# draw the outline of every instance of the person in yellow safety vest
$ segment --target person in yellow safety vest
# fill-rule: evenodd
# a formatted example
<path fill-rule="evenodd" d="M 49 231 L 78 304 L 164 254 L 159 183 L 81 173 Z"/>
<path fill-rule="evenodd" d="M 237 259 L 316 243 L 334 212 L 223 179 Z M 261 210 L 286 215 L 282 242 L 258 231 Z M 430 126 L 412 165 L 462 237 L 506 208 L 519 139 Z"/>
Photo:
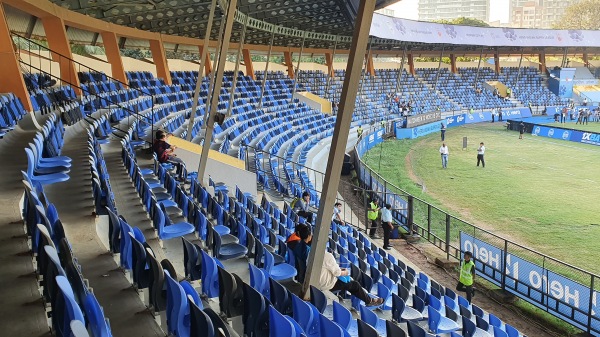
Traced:
<path fill-rule="evenodd" d="M 506 90 L 506 96 L 510 98 L 511 98 L 512 91 L 510 87 L 507 87 Z"/>
<path fill-rule="evenodd" d="M 373 198 L 369 205 L 369 209 L 367 213 L 367 217 L 371 222 L 371 226 L 369 232 L 369 236 L 373 238 L 375 235 L 377 227 L 378 227 L 377 220 L 379 213 L 380 208 L 379 207 L 376 199 L 374 198 Z"/>
<path fill-rule="evenodd" d="M 456 290 L 466 292 L 466 299 L 470 304 L 472 298 L 475 294 L 475 290 L 473 286 L 475 275 L 475 265 L 472 259 L 472 253 L 468 251 L 464 253 L 464 258 L 461 262 L 460 267 L 459 281 Z"/>
<path fill-rule="evenodd" d="M 360 124 L 357 130 L 358 139 L 360 140 L 362 136 L 363 132 L 363 129 L 361 125 Z"/>

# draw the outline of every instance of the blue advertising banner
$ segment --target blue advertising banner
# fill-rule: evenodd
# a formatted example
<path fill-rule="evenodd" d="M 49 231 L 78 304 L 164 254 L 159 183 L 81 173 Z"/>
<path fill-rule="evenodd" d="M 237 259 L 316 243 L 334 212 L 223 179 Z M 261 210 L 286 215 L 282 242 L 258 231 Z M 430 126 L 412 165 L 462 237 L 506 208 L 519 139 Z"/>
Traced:
<path fill-rule="evenodd" d="M 502 109 L 503 115 L 503 119 L 504 119 L 527 118 L 532 116 L 530 109 L 527 107 L 522 107 L 518 108 L 514 108 Z"/>
<path fill-rule="evenodd" d="M 441 122 L 432 123 L 412 128 L 413 129 L 401 128 L 396 128 L 396 137 L 399 139 L 404 139 L 408 138 L 412 139 L 436 132 L 439 132 L 441 129 Z"/>
<path fill-rule="evenodd" d="M 473 112 L 475 113 L 471 113 L 465 114 L 465 123 L 468 124 L 479 123 L 489 121 L 491 121 L 491 113 L 489 112 Z"/>
<path fill-rule="evenodd" d="M 505 289 L 510 292 L 536 306 L 580 328 L 585 330 L 588 325 L 588 312 L 591 316 L 592 326 L 596 331 L 592 331 L 592 336 L 600 336 L 600 317 L 597 299 L 600 294 L 596 291 L 591 291 L 589 287 L 564 276 L 553 272 L 539 265 L 512 254 L 506 253 L 500 248 L 465 233 L 460 232 L 460 246 L 462 251 L 471 251 L 475 259 L 477 274 L 487 280 L 497 285 L 501 285 L 503 267 L 506 261 L 506 268 Z"/>
<path fill-rule="evenodd" d="M 538 136 L 565 140 L 574 142 L 600 146 L 600 134 L 596 133 L 560 128 L 556 127 L 552 127 L 541 125 L 535 125 L 532 130 L 532 136 Z"/>
<path fill-rule="evenodd" d="M 594 145 L 600 146 L 600 134 L 588 132 L 574 131 L 572 134 L 571 140 L 577 142 Z"/>
<path fill-rule="evenodd" d="M 383 142 L 383 138 L 385 131 L 382 127 L 369 134 L 364 136 L 358 143 L 356 146 L 359 157 L 361 157 L 368 151 L 373 147 Z"/>
<path fill-rule="evenodd" d="M 539 136 L 557 139 L 570 140 L 572 131 L 570 130 L 563 129 L 537 125 L 535 125 L 532 130 L 532 136 Z"/>
<path fill-rule="evenodd" d="M 460 115 L 451 116 L 446 118 L 445 121 L 446 126 L 447 128 L 459 126 L 465 124 L 465 116 L 464 114 L 460 114 Z"/>

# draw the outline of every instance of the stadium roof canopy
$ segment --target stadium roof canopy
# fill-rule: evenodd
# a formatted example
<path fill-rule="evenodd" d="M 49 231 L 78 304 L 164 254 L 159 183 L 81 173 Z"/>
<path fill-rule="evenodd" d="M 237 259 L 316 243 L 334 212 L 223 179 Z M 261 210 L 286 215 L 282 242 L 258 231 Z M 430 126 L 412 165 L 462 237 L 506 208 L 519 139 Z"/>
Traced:
<path fill-rule="evenodd" d="M 353 25 L 360 0 L 238 0 L 238 7 L 236 12 L 231 41 L 239 42 L 244 24 L 247 28 L 245 38 L 245 44 L 266 46 L 270 44 L 273 31 L 273 45 L 279 47 L 299 48 L 303 41 L 306 53 L 318 53 L 336 48 L 338 55 L 347 54 L 350 47 Z M 202 39 L 205 33 L 211 2 L 210 0 L 49 0 L 67 9 L 115 24 L 163 34 Z M 599 53 L 600 48 L 582 46 L 572 46 L 568 48 L 541 46 L 486 46 L 465 44 L 414 42 L 417 40 L 402 41 L 402 36 L 370 37 L 370 47 L 375 57 L 401 55 L 405 49 L 414 56 L 465 55 L 476 56 L 480 54 L 489 57 L 497 53 L 501 55 L 529 55 L 543 53 L 547 55 L 580 54 L 587 53 L 591 55 Z M 7 8 L 6 11 L 13 30 L 26 36 L 44 36 L 40 21 L 26 13 Z M 89 32 L 70 27 L 68 34 L 72 44 L 101 44 L 102 40 L 98 33 Z M 122 37 L 120 41 L 121 48 L 147 49 L 149 46 L 147 41 Z M 211 40 L 217 41 L 221 20 L 222 12 L 219 8 L 216 12 L 211 31 Z M 194 47 L 165 42 L 165 50 L 198 52 Z M 383 8 L 400 0 L 377 0 L 376 8 Z M 226 0 L 216 0 L 220 7 Z M 428 23 L 413 22 L 417 24 L 423 24 L 423 30 Z"/>
<path fill-rule="evenodd" d="M 58 5 L 86 15 L 120 25 L 166 34 L 198 38 L 204 37 L 211 1 L 207 0 L 50 0 Z M 238 11 L 252 18 L 272 24 L 309 32 L 316 32 L 348 37 L 352 36 L 353 26 L 358 8 L 359 0 L 238 0 Z M 270 33 L 263 30 L 250 28 L 246 34 L 246 43 L 266 45 L 270 44 Z M 295 46 L 301 44 L 301 37 L 276 34 L 274 40 L 274 46 Z M 311 48 L 331 48 L 334 41 L 319 41 L 319 39 L 306 39 L 305 46 Z M 221 11 L 216 11 L 210 39 L 217 40 L 221 15 Z M 242 26 L 238 15 L 232 36 L 232 41 L 237 42 L 241 34 Z M 376 9 L 383 8 L 400 0 L 377 0 Z"/>

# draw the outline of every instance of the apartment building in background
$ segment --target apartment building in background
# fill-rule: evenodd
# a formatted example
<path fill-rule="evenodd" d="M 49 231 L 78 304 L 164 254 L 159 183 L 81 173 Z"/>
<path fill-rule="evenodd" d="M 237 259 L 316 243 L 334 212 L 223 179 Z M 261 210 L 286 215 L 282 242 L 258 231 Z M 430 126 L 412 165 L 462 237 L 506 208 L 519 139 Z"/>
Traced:
<path fill-rule="evenodd" d="M 510 26 L 516 28 L 551 28 L 554 23 L 559 20 L 568 6 L 579 1 L 580 0 L 510 0 Z"/>
<path fill-rule="evenodd" d="M 418 7 L 419 21 L 430 21 L 442 19 L 453 19 L 463 17 L 477 19 L 487 22 L 489 21 L 490 11 L 490 0 L 419 0 Z"/>

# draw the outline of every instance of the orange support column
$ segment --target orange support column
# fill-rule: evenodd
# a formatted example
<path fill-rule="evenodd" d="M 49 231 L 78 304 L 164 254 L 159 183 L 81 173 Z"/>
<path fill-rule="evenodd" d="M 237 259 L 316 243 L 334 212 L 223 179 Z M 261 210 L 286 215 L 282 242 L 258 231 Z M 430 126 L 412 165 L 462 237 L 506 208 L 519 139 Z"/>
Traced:
<path fill-rule="evenodd" d="M 207 52 L 204 63 L 205 73 L 205 75 L 211 74 L 213 70 L 212 66 L 213 64 L 210 56 L 210 52 L 207 51 Z"/>
<path fill-rule="evenodd" d="M 495 53 L 494 56 L 495 72 L 498 74 L 500 74 L 500 67 L 499 54 L 497 53 Z"/>
<path fill-rule="evenodd" d="M 294 79 L 295 75 L 294 70 L 292 59 L 292 55 L 291 52 L 287 51 L 285 52 L 284 53 L 284 61 L 287 68 L 288 76 L 289 78 Z"/>
<path fill-rule="evenodd" d="M 172 84 L 171 78 L 166 58 L 164 47 L 162 40 L 150 40 L 150 48 L 154 64 L 155 64 L 158 77 L 163 79 L 167 85 Z"/>
<path fill-rule="evenodd" d="M 455 74 L 457 73 L 456 60 L 456 56 L 454 54 L 450 54 L 451 70 L 451 72 Z"/>
<path fill-rule="evenodd" d="M 372 77 L 375 77 L 375 72 L 373 60 L 373 57 L 371 53 L 369 53 L 367 57 L 368 57 L 367 62 L 367 70 L 368 74 Z"/>
<path fill-rule="evenodd" d="M 243 58 L 246 69 L 246 76 L 250 76 L 253 80 L 256 80 L 255 74 L 254 72 L 253 65 L 249 49 L 243 49 Z"/>
<path fill-rule="evenodd" d="M 204 76 L 206 76 L 212 72 L 212 63 L 210 57 L 210 53 L 207 49 L 206 56 L 204 62 Z M 204 47 L 205 46 L 201 45 L 197 48 L 199 48 L 199 52 L 200 58 L 204 51 Z"/>
<path fill-rule="evenodd" d="M 67 36 L 64 22 L 62 18 L 54 16 L 41 17 L 50 51 L 52 50 L 51 56 L 54 61 L 59 63 L 60 69 L 60 76 L 62 81 L 71 85 L 78 96 L 81 95 L 80 83 L 70 47 L 69 41 Z"/>
<path fill-rule="evenodd" d="M 333 54 L 331 53 L 326 53 L 325 56 L 325 61 L 328 68 L 328 76 L 330 77 L 334 77 L 333 58 Z"/>
<path fill-rule="evenodd" d="M 407 56 L 408 61 L 409 69 L 410 74 L 414 76 L 415 74 L 415 68 L 414 63 L 413 54 L 408 54 Z"/>
<path fill-rule="evenodd" d="M 128 83 L 119 49 L 117 37 L 114 32 L 101 32 L 102 38 L 107 59 L 111 66 L 112 73 L 112 77 L 124 83 Z"/>
<path fill-rule="evenodd" d="M 545 53 L 543 52 L 539 54 L 539 68 L 540 72 L 545 73 L 546 71 L 546 62 Z"/>
<path fill-rule="evenodd" d="M 21 100 L 26 110 L 31 111 L 32 107 L 29 94 L 22 75 L 18 58 L 18 55 L 13 48 L 13 42 L 11 38 L 9 29 L 5 19 L 6 18 L 2 4 L 0 4 L 0 64 L 2 64 L 2 79 L 0 82 L 0 92 L 12 92 Z"/>

